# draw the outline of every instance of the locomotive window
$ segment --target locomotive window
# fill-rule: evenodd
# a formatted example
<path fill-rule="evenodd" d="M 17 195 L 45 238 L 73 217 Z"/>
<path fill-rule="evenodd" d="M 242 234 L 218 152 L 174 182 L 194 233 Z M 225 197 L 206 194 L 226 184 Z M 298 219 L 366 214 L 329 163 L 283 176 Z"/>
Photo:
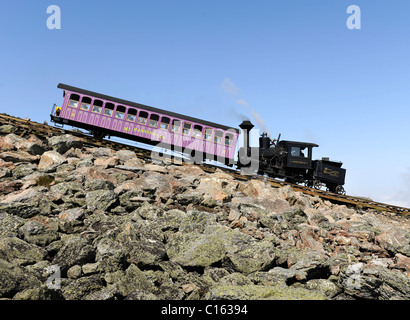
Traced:
<path fill-rule="evenodd" d="M 160 125 L 160 128 L 163 129 L 168 130 L 169 125 L 170 121 L 170 118 L 166 117 L 162 117 Z"/>
<path fill-rule="evenodd" d="M 123 120 L 125 116 L 125 112 L 126 108 L 124 106 L 118 105 L 115 113 L 115 118 Z"/>
<path fill-rule="evenodd" d="M 198 125 L 194 125 L 194 128 L 192 136 L 195 138 L 201 138 L 202 134 L 202 126 Z"/>
<path fill-rule="evenodd" d="M 212 129 L 210 128 L 205 128 L 204 139 L 204 140 L 211 141 L 212 135 Z"/>
<path fill-rule="evenodd" d="M 113 115 L 114 105 L 115 104 L 110 103 L 106 103 L 103 113 L 103 114 L 107 116 L 111 116 Z"/>
<path fill-rule="evenodd" d="M 225 137 L 225 145 L 227 146 L 231 146 L 233 141 L 233 135 L 231 133 L 227 133 Z"/>
<path fill-rule="evenodd" d="M 183 129 L 182 133 L 185 135 L 189 135 L 191 130 L 191 124 L 186 122 L 183 125 Z"/>
<path fill-rule="evenodd" d="M 128 121 L 134 122 L 136 118 L 137 110 L 132 108 L 130 108 L 129 107 L 128 112 L 126 119 Z"/>
<path fill-rule="evenodd" d="M 92 112 L 99 113 L 101 113 L 103 102 L 100 100 L 94 100 L 94 102 L 92 108 Z"/>
<path fill-rule="evenodd" d="M 91 99 L 92 98 L 87 97 L 83 97 L 82 100 L 80 107 L 80 109 L 87 111 L 90 109 Z"/>
<path fill-rule="evenodd" d="M 303 157 L 305 156 L 303 152 L 305 148 L 297 147 L 291 147 L 291 156 L 298 157 Z"/>
<path fill-rule="evenodd" d="M 75 94 L 71 94 L 68 105 L 70 107 L 76 108 L 78 107 L 78 103 L 80 99 L 79 95 Z"/>
<path fill-rule="evenodd" d="M 149 122 L 149 126 L 152 127 L 156 128 L 158 124 L 159 116 L 155 114 L 151 114 Z"/>
<path fill-rule="evenodd" d="M 171 132 L 178 133 L 179 133 L 181 124 L 182 123 L 178 120 L 174 120 L 172 121 Z"/>
<path fill-rule="evenodd" d="M 215 130 L 214 142 L 218 143 L 222 143 L 222 140 L 223 132 L 218 130 L 216 132 Z"/>
<path fill-rule="evenodd" d="M 138 119 L 138 123 L 145 125 L 147 124 L 148 113 L 144 111 L 140 111 Z"/>

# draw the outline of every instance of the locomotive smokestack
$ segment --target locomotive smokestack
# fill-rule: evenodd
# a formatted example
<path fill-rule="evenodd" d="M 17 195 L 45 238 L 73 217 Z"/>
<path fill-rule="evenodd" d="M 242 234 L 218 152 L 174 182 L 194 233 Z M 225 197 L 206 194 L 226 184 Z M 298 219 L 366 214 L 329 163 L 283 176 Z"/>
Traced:
<path fill-rule="evenodd" d="M 244 146 L 247 155 L 249 154 L 248 149 L 249 151 L 249 134 L 250 130 L 255 126 L 248 120 L 244 120 L 239 126 L 243 131 L 244 139 Z"/>

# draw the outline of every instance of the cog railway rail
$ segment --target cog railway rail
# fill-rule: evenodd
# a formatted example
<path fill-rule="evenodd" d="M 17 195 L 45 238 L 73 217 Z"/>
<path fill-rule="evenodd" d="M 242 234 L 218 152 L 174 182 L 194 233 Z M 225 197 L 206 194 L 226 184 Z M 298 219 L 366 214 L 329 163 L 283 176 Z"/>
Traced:
<path fill-rule="evenodd" d="M 218 169 L 225 171 L 236 179 L 244 181 L 254 179 L 262 180 L 276 188 L 282 187 L 288 185 L 295 191 L 319 197 L 328 201 L 349 206 L 353 206 L 365 209 L 370 208 L 383 212 L 383 211 L 395 213 L 404 216 L 410 216 L 410 208 L 401 207 L 393 205 L 376 202 L 366 198 L 337 194 L 324 191 L 275 179 L 262 176 L 244 174 L 237 170 L 225 168 L 208 164 L 201 164 L 201 169 L 209 173 L 215 172 Z M 0 114 L 0 125 L 5 125 L 9 124 L 13 126 L 17 129 L 14 133 L 23 136 L 33 134 L 44 137 L 49 137 L 55 135 L 70 134 L 84 138 L 85 145 L 97 147 L 107 147 L 116 150 L 126 149 L 134 151 L 138 157 L 147 160 L 151 160 L 151 151 L 126 144 L 112 141 L 99 139 L 74 131 L 51 126 L 46 124 L 42 124 L 26 119 L 17 118 L 4 114 Z M 186 163 L 180 159 L 175 158 L 174 164 L 185 165 Z"/>

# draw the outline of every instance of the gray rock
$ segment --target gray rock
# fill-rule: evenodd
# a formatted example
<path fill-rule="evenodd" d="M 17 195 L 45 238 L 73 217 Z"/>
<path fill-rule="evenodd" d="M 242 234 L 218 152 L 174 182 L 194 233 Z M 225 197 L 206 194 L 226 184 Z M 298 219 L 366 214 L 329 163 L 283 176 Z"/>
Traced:
<path fill-rule="evenodd" d="M 41 261 L 47 256 L 47 251 L 44 249 L 32 244 L 30 244 L 16 237 L 10 238 L 4 238 L 0 240 L 0 258 L 11 262 L 15 262 L 18 264 L 26 265 Z"/>
<path fill-rule="evenodd" d="M 9 169 L 4 167 L 0 167 L 0 179 L 2 178 L 11 177 L 12 175 L 12 170 Z"/>
<path fill-rule="evenodd" d="M 51 171 L 55 171 L 56 167 L 66 162 L 66 158 L 59 153 L 55 151 L 47 151 L 42 154 L 38 166 L 38 170 Z"/>
<path fill-rule="evenodd" d="M 31 288 L 25 289 L 19 292 L 15 295 L 14 294 L 13 300 L 36 300 L 34 301 L 43 300 L 61 300 L 64 298 L 63 297 L 60 290 L 55 290 L 51 288 L 48 287 L 47 284 L 41 284 L 41 285 L 34 288 Z"/>
<path fill-rule="evenodd" d="M 114 190 L 115 186 L 114 185 L 111 181 L 103 179 L 94 179 L 92 180 L 86 180 L 85 185 L 85 190 Z"/>
<path fill-rule="evenodd" d="M 176 237 L 166 244 L 167 255 L 171 261 L 176 262 L 182 266 L 189 267 L 207 267 L 219 262 L 225 257 L 226 249 L 224 243 L 218 236 L 193 233 L 184 233 Z"/>
<path fill-rule="evenodd" d="M 84 158 L 77 162 L 76 167 L 79 168 L 93 167 L 94 165 L 93 160 L 90 158 Z"/>
<path fill-rule="evenodd" d="M 95 149 L 92 154 L 95 158 L 102 157 L 106 157 L 110 156 L 114 153 L 111 149 L 102 147 Z"/>
<path fill-rule="evenodd" d="M 199 211 L 194 209 L 187 212 L 182 219 L 180 227 L 180 231 L 187 233 L 194 231 L 203 233 L 207 226 L 215 225 L 216 219 L 215 215 L 203 211 Z"/>
<path fill-rule="evenodd" d="M 94 291 L 83 297 L 83 300 L 116 300 L 120 293 L 117 287 L 118 286 L 111 285 L 113 286 L 104 287 L 100 290 Z M 143 300 L 150 300 L 145 298 L 145 295 Z M 154 298 L 155 298 L 155 296 L 151 294 Z"/>
<path fill-rule="evenodd" d="M 392 270 L 378 266 L 367 266 L 362 263 L 355 263 L 357 264 L 350 265 L 342 271 L 339 280 L 339 284 L 343 289 L 346 294 L 359 298 L 369 299 L 392 300 L 396 300 L 409 299 L 410 295 L 410 279 L 403 273 L 397 270 Z"/>
<path fill-rule="evenodd" d="M 103 288 L 103 284 L 100 277 L 97 275 L 92 275 L 87 277 L 82 277 L 75 280 L 69 280 L 67 284 L 63 283 L 61 290 L 63 296 L 65 300 L 79 300 L 88 295 Z"/>
<path fill-rule="evenodd" d="M 60 239 L 60 236 L 56 230 L 38 221 L 34 220 L 28 220 L 19 230 L 19 232 L 22 236 L 26 242 L 34 244 L 42 247 L 46 246 L 52 242 Z"/>
<path fill-rule="evenodd" d="M 314 292 L 318 292 L 330 299 L 333 298 L 338 295 L 342 291 L 340 287 L 338 286 L 333 282 L 327 279 L 313 279 L 308 281 L 303 285 L 301 286 L 303 287 Z"/>
<path fill-rule="evenodd" d="M 140 291 L 151 293 L 154 289 L 154 285 L 147 279 L 142 271 L 138 267 L 133 264 L 131 264 L 127 269 L 123 278 L 117 283 L 119 292 L 124 297 L 126 297 L 133 292 L 137 290 L 142 290 Z"/>
<path fill-rule="evenodd" d="M 375 242 L 385 249 L 394 253 L 400 253 L 410 257 L 410 233 L 404 230 L 397 227 L 392 227 L 382 233 L 375 238 Z"/>
<path fill-rule="evenodd" d="M 161 242 L 156 240 L 144 239 L 145 240 L 131 242 L 128 246 L 130 247 L 129 252 L 127 256 L 127 261 L 141 267 L 156 266 L 165 259 L 166 255 L 165 245 Z"/>
<path fill-rule="evenodd" d="M 9 124 L 4 124 L 6 125 L 0 125 L 0 132 L 7 133 L 11 133 L 17 131 L 17 128 Z"/>
<path fill-rule="evenodd" d="M 136 157 L 136 155 L 134 151 L 126 150 L 120 150 L 116 152 L 115 155 L 116 156 L 122 161 L 125 161 L 130 160 Z"/>
<path fill-rule="evenodd" d="M 81 139 L 68 134 L 63 135 L 59 136 L 54 136 L 50 138 L 48 138 L 48 143 L 52 148 L 54 150 L 60 153 L 61 154 L 63 154 L 72 148 L 82 148 L 83 144 L 82 140 Z"/>
<path fill-rule="evenodd" d="M 176 195 L 176 199 L 179 204 L 183 205 L 187 205 L 193 203 L 193 204 L 197 204 L 201 203 L 204 199 L 202 193 L 198 192 L 194 190 L 187 190 L 186 192 L 179 194 Z"/>
<path fill-rule="evenodd" d="M 0 212 L 3 212 L 11 215 L 15 215 L 20 217 L 23 218 L 29 218 L 34 216 L 40 213 L 40 212 L 38 208 L 26 203 L 18 202 L 9 202 L 11 203 L 0 204 Z"/>
<path fill-rule="evenodd" d="M 94 190 L 96 191 L 91 191 L 87 192 L 86 197 L 87 208 L 90 210 L 101 210 L 105 211 L 109 209 L 111 205 L 113 205 L 117 200 L 117 195 L 111 190 Z"/>
<path fill-rule="evenodd" d="M 237 286 L 241 286 L 252 285 L 253 284 L 251 280 L 247 277 L 241 273 L 235 272 L 230 274 L 229 274 L 221 279 L 219 282 L 219 284 L 224 285 Z"/>
<path fill-rule="evenodd" d="M 11 151 L 1 152 L 0 154 L 0 158 L 4 160 L 4 161 L 17 163 L 20 162 L 34 162 L 38 160 L 38 156 L 34 156 L 25 151 L 18 150 L 20 151 Z"/>
<path fill-rule="evenodd" d="M 214 300 L 325 300 L 326 296 L 322 294 L 302 288 L 296 288 L 279 285 L 262 286 L 260 285 L 244 285 L 240 286 L 226 285 L 217 285 L 219 286 L 212 287 L 205 296 L 205 299 Z"/>
<path fill-rule="evenodd" d="M 5 237 L 13 237 L 17 236 L 19 228 L 25 223 L 25 220 L 17 216 L 9 214 L 3 211 L 0 211 L 0 239 L 4 238 Z"/>
<path fill-rule="evenodd" d="M 51 186 L 50 190 L 53 192 L 63 195 L 73 196 L 75 194 L 82 191 L 83 189 L 82 184 L 77 182 L 61 182 Z"/>
<path fill-rule="evenodd" d="M 126 210 L 130 211 L 134 210 L 138 208 L 144 204 L 144 202 L 138 201 L 134 201 L 134 199 L 139 197 L 142 195 L 142 191 L 135 190 L 131 190 L 125 192 L 119 196 L 119 201 L 121 205 L 122 206 L 126 208 Z"/>
<path fill-rule="evenodd" d="M 26 289 L 39 287 L 41 283 L 32 273 L 28 272 L 26 268 L 20 267 L 2 259 L 0 259 L 0 298 L 12 298 L 17 292 L 22 291 Z"/>
<path fill-rule="evenodd" d="M 66 273 L 69 268 L 77 264 L 84 264 L 89 262 L 93 262 L 95 257 L 95 251 L 93 246 L 89 245 L 87 240 L 78 236 L 70 237 L 57 253 L 53 259 L 52 264 L 59 266 L 63 275 Z"/>
<path fill-rule="evenodd" d="M 224 259 L 223 264 L 229 270 L 240 272 L 247 275 L 253 272 L 269 270 L 274 263 L 276 256 L 276 250 L 274 245 L 271 241 L 265 240 L 260 241 L 253 238 L 252 236 L 244 234 L 237 229 L 228 229 L 215 225 L 208 225 L 204 233 L 212 235 L 220 239 L 226 249 L 226 259 Z"/>
<path fill-rule="evenodd" d="M 23 147 L 21 148 L 29 153 L 29 154 L 34 155 L 41 155 L 45 152 L 45 148 L 40 144 L 36 142 L 24 142 L 21 147 Z"/>
<path fill-rule="evenodd" d="M 85 212 L 84 209 L 80 208 L 74 208 L 68 210 L 62 211 L 59 215 L 60 220 L 59 221 L 59 226 L 61 230 L 62 231 L 66 233 L 74 233 L 78 232 L 83 229 L 83 220 L 85 216 Z"/>
<path fill-rule="evenodd" d="M 31 164 L 20 164 L 22 165 L 18 165 L 12 172 L 12 174 L 15 179 L 19 179 L 29 175 L 35 171 L 37 169 L 35 165 Z"/>

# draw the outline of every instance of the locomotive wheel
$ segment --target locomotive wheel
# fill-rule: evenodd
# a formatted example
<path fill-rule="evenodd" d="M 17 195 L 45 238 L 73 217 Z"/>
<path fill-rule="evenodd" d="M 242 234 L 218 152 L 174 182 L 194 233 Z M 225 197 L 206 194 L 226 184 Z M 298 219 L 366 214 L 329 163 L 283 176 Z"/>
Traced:
<path fill-rule="evenodd" d="M 313 188 L 317 190 L 320 190 L 322 186 L 321 182 L 318 180 L 314 180 L 313 183 Z"/>
<path fill-rule="evenodd" d="M 343 186 L 342 185 L 338 185 L 336 188 L 336 193 L 343 195 L 346 195 L 346 192 Z"/>

